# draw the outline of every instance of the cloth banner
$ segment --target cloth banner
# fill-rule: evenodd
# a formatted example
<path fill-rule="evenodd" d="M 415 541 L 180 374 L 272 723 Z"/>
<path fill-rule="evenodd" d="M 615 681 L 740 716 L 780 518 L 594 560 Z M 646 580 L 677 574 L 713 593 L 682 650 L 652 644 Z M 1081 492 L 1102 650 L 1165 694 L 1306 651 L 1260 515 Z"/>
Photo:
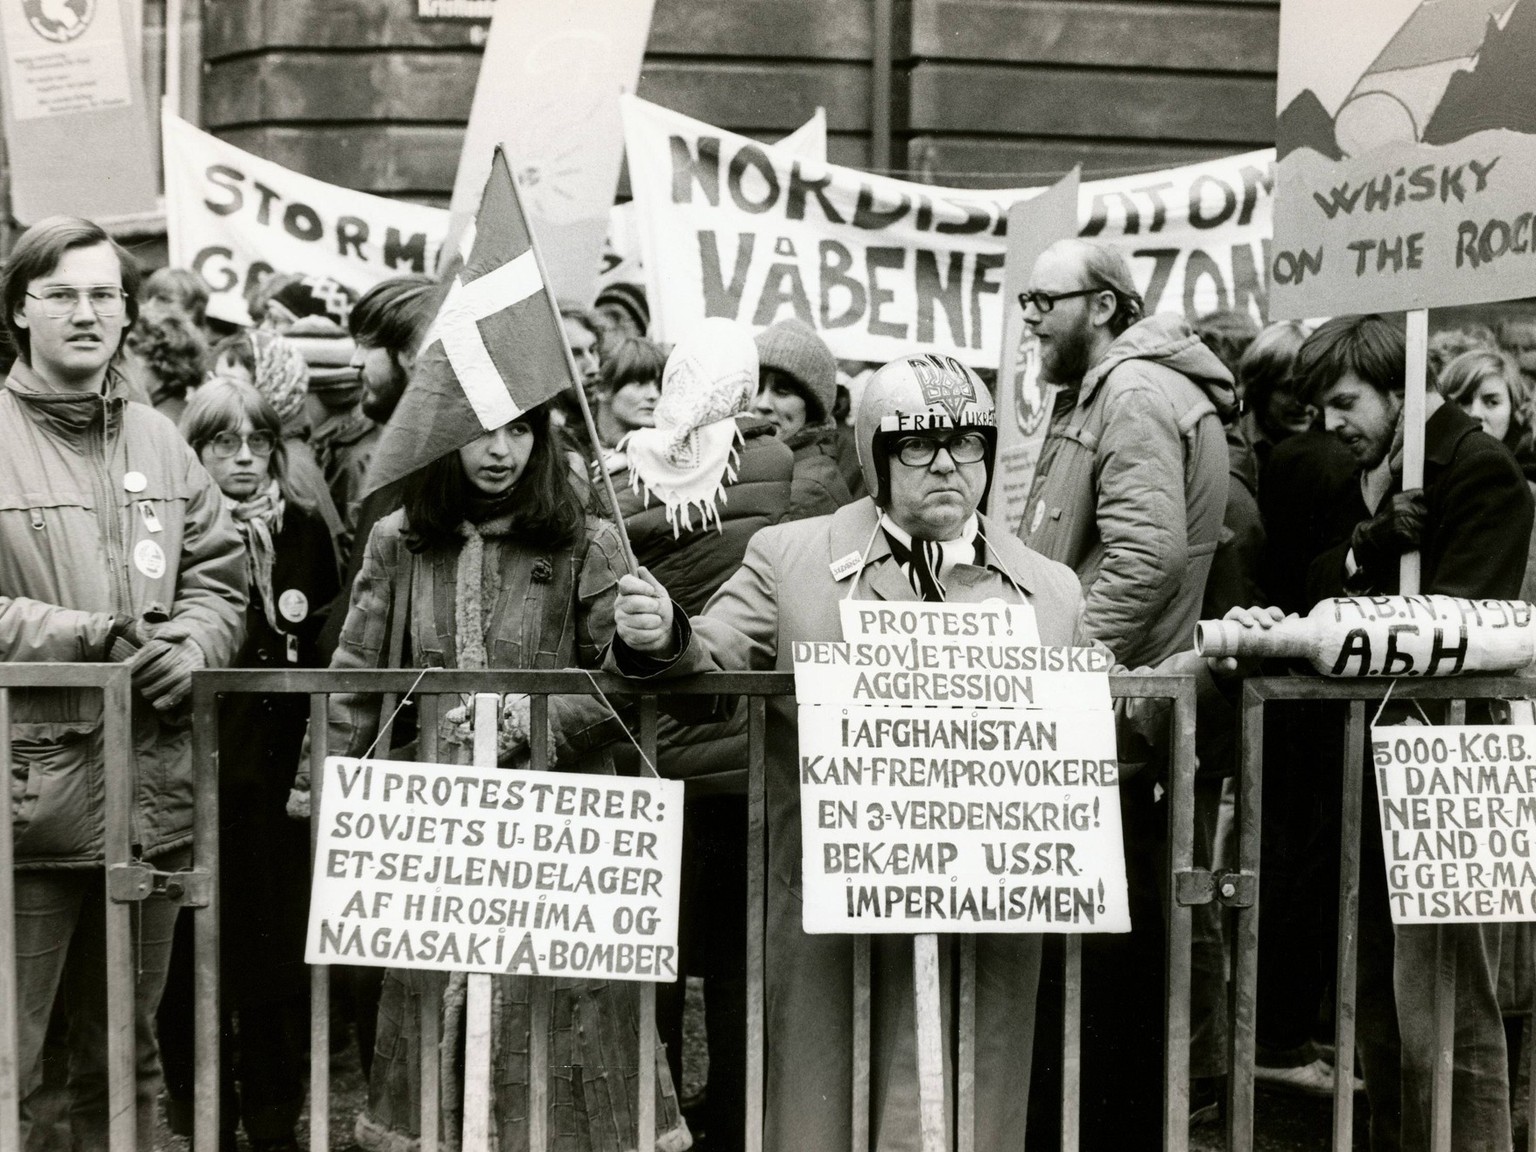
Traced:
<path fill-rule="evenodd" d="M 701 318 L 722 315 L 760 328 L 793 314 L 817 328 L 840 358 L 883 362 L 921 345 L 976 367 L 996 368 L 1000 359 L 1006 216 L 1009 204 L 1038 195 L 1042 189 L 978 190 L 945 188 L 909 182 L 806 159 L 629 96 L 622 100 L 628 161 L 656 339 L 672 340 Z M 1079 202 L 1080 233 L 1124 244 L 1150 310 L 1206 312 L 1236 306 L 1263 317 L 1267 304 L 1264 278 L 1271 216 L 1273 149 L 1152 173 L 1081 184 Z"/>
<path fill-rule="evenodd" d="M 498 144 L 506 151 L 533 229 L 538 233 L 552 288 L 558 297 L 589 305 L 596 294 L 600 259 L 622 161 L 622 138 L 616 99 L 637 87 L 654 0 L 498 0 L 482 60 L 451 200 L 450 244 L 457 251 L 460 233 L 474 215 Z"/>
<path fill-rule="evenodd" d="M 409 272 L 433 272 L 448 226 L 448 211 L 345 189 L 301 174 L 232 146 L 170 114 L 162 116 L 169 256 L 170 264 L 199 273 L 210 291 L 209 315 L 230 323 L 250 324 L 245 293 L 270 272 L 297 272 L 328 276 L 360 293 L 382 280 Z"/>

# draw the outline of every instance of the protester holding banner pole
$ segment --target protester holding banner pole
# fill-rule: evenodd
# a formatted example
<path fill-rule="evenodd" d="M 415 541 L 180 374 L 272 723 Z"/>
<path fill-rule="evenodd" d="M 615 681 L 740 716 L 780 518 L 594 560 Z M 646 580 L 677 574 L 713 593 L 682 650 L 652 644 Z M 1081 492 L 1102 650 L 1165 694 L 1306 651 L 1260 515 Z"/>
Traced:
<path fill-rule="evenodd" d="M 1422 559 L 1421 592 L 1499 601 L 1518 598 L 1533 521 L 1533 498 L 1513 457 L 1468 415 L 1433 392 L 1425 396 L 1423 487 L 1405 488 L 1402 446 L 1406 437 L 1405 340 L 1401 326 L 1376 315 L 1329 320 L 1308 338 L 1298 357 L 1296 373 L 1304 399 L 1322 409 L 1326 425 L 1355 456 L 1360 483 L 1333 511 L 1341 525 L 1351 525 L 1348 539 L 1313 562 L 1311 592 L 1316 599 L 1345 594 L 1391 594 L 1400 590 L 1399 558 L 1415 550 Z M 1373 1148 L 1430 1148 L 1433 1069 L 1440 1058 L 1435 1020 L 1438 932 L 1455 954 L 1455 1038 L 1451 1125 L 1454 1149 L 1470 1151 L 1511 1147 L 1508 1070 L 1497 990 L 1501 926 L 1497 923 L 1394 926 L 1390 917 L 1380 823 L 1367 819 L 1363 825 L 1360 898 L 1358 1040 L 1372 1112 Z M 1366 811 L 1375 810 L 1376 776 L 1365 773 Z"/>

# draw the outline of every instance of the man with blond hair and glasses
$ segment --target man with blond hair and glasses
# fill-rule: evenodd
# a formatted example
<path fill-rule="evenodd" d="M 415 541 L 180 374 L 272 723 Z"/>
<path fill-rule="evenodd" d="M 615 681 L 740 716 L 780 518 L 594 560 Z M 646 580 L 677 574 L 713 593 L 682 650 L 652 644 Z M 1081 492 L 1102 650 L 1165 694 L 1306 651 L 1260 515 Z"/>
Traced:
<path fill-rule="evenodd" d="M 6 328 L 18 357 L 0 393 L 0 657 L 7 662 L 128 661 L 132 674 L 133 802 L 130 835 L 134 856 L 165 872 L 190 864 L 193 808 L 189 696 L 192 671 L 226 663 L 237 649 L 246 598 L 243 550 L 218 489 L 170 421 L 146 405 L 128 402 L 114 358 L 137 313 L 138 276 L 130 258 L 97 224 L 78 218 L 52 216 L 23 233 L 0 274 Z M 68 1113 L 75 1148 L 107 1148 L 108 1117 L 102 704 L 92 691 L 39 688 L 13 692 L 11 790 L 15 875 L 18 1052 L 23 1147 L 43 1113 L 42 1052 L 56 1000 L 65 1023 L 68 1072 Z M 164 981 L 177 906 L 151 898 L 133 907 L 135 1062 L 138 1147 L 152 1147 L 159 1071 L 153 1024 Z"/>

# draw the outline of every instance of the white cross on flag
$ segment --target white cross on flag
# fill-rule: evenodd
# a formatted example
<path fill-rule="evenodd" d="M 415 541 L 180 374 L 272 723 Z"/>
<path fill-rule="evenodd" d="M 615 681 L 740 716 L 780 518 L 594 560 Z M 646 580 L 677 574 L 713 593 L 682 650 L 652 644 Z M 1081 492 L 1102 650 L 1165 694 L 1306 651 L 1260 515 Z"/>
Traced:
<path fill-rule="evenodd" d="M 424 337 L 407 388 L 382 435 L 370 465 L 367 488 L 374 491 L 504 425 L 573 384 L 564 333 L 556 308 L 540 275 L 532 240 L 503 151 L 498 147 L 475 222 L 469 259 L 450 270 L 435 318 Z"/>

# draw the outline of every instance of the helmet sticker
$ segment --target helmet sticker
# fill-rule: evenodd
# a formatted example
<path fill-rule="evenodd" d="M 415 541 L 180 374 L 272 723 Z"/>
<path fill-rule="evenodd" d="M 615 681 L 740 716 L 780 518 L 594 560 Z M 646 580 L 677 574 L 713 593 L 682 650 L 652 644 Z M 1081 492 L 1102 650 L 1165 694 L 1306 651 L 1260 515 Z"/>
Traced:
<path fill-rule="evenodd" d="M 958 424 L 966 407 L 979 399 L 970 373 L 954 357 L 929 354 L 910 357 L 907 362 L 919 384 L 925 403 L 932 407 L 939 407 L 949 414 L 952 421 Z"/>

